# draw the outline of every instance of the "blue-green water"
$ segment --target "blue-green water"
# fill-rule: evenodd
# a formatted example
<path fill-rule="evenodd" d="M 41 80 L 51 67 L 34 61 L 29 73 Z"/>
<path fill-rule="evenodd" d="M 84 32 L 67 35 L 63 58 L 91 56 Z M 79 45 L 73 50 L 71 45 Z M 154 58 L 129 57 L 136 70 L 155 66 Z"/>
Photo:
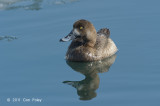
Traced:
<path fill-rule="evenodd" d="M 14 105 L 19 106 L 75 106 L 107 106 L 105 105 L 114 106 L 160 106 L 160 57 L 160 51 L 159 46 L 160 32 L 159 28 L 160 22 L 160 1 L 156 0 L 129 0 L 113 0 L 62 0 L 0 0 L 0 104 L 4 106 Z M 79 19 L 85 19 L 90 21 L 93 23 L 97 30 L 104 27 L 110 28 L 111 33 L 111 37 L 116 44 L 119 50 L 115 57 L 114 57 L 109 61 L 110 65 L 104 64 L 109 62 L 82 64 L 67 63 L 64 58 L 70 42 L 60 44 L 59 39 L 69 33 L 72 28 L 72 24 Z M 77 85 L 86 87 L 84 91 L 76 89 Z M 32 98 L 38 98 L 43 100 L 40 102 L 32 101 Z M 20 98 L 20 102 L 13 102 L 13 100 Z M 31 102 L 22 101 L 30 98 Z"/>

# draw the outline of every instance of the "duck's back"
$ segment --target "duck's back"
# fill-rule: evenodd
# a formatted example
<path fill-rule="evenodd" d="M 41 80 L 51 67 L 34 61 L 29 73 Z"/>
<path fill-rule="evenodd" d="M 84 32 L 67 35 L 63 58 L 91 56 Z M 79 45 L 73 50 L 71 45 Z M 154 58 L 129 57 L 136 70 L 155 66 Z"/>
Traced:
<path fill-rule="evenodd" d="M 108 39 L 110 35 L 110 33 L 109 29 L 105 28 L 101 29 L 97 32 L 97 35 L 95 47 L 97 50 L 97 52 L 102 51 L 106 48 L 108 43 Z"/>
<path fill-rule="evenodd" d="M 110 37 L 110 33 L 109 29 L 105 28 L 100 29 L 97 33 L 97 38 L 95 46 L 96 51 L 95 54 L 99 60 L 100 57 L 102 59 L 106 57 L 108 57 L 114 54 L 115 54 L 115 53 L 117 50 L 117 48 L 113 41 L 112 41 Z"/>
<path fill-rule="evenodd" d="M 109 29 L 105 28 L 100 29 L 97 33 L 97 38 L 96 45 L 95 45 L 97 49 L 97 55 L 99 55 L 103 60 L 103 58 L 111 56 L 117 52 L 117 48 L 115 44 L 110 37 L 110 33 Z M 98 49 L 99 48 L 101 49 Z"/>

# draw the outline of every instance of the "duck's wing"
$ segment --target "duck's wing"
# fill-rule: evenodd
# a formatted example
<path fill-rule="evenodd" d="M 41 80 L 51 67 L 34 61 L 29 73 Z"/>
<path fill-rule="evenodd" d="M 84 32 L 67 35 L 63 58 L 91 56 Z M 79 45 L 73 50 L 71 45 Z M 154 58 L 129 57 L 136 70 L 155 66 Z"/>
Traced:
<path fill-rule="evenodd" d="M 100 29 L 97 33 L 97 37 L 96 41 L 95 48 L 100 51 L 100 50 L 105 51 L 103 50 L 107 47 L 108 41 L 109 36 L 110 38 L 110 33 L 109 29 L 105 28 Z"/>
<path fill-rule="evenodd" d="M 99 35 L 105 35 L 108 39 L 110 37 L 110 33 L 109 29 L 105 28 L 100 29 L 97 33 Z"/>

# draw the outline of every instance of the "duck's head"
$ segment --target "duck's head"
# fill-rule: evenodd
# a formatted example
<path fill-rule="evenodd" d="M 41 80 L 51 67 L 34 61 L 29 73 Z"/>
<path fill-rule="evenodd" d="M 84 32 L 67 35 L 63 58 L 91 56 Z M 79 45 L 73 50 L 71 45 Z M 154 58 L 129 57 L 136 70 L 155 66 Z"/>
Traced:
<path fill-rule="evenodd" d="M 84 19 L 76 21 L 73 25 L 73 28 L 69 34 L 65 37 L 59 40 L 62 42 L 66 42 L 67 41 L 81 39 L 87 44 L 90 46 L 93 46 L 94 45 L 96 41 L 96 37 L 97 35 L 96 30 L 92 23 L 86 20 L 82 20 Z"/>

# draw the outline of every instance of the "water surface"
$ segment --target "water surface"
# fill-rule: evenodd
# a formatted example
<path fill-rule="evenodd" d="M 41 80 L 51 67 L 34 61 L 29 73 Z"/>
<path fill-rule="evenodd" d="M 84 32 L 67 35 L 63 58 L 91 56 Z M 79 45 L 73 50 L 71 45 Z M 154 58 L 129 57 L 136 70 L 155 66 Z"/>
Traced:
<path fill-rule="evenodd" d="M 160 104 L 159 100 L 160 96 L 160 65 L 159 61 L 160 59 L 159 38 L 160 33 L 159 29 L 160 21 L 160 6 L 159 8 L 160 1 L 156 0 L 151 1 L 149 0 L 120 0 L 122 1 L 114 0 L 65 0 L 0 0 L 0 81 L 0 103 L 4 106 L 12 105 L 27 106 L 42 106 L 46 105 L 53 106 L 55 105 L 62 106 L 70 105 L 85 106 L 91 105 L 96 106 L 104 106 L 108 105 L 113 106 L 159 106 Z M 59 39 L 69 33 L 72 28 L 72 24 L 79 19 L 86 19 L 92 22 L 95 26 L 97 30 L 104 27 L 110 28 L 111 33 L 111 37 L 116 44 L 119 50 L 116 56 L 115 60 L 111 66 L 108 65 L 106 69 L 99 65 L 104 65 L 99 63 L 93 63 L 96 71 L 92 71 L 92 67 L 88 72 L 92 74 L 85 74 L 84 67 L 81 67 L 81 71 L 77 71 L 78 65 L 67 63 L 65 59 L 64 59 L 67 48 L 70 42 L 60 43 Z M 41 98 L 43 102 L 23 102 L 22 98 Z M 88 91 L 77 92 L 77 88 L 75 86 L 78 82 L 81 85 L 85 85 Z M 7 98 L 13 99 L 14 98 L 20 98 L 22 101 L 14 103 L 13 101 L 7 102 Z M 85 99 L 85 100 L 81 98 L 88 94 L 92 95 Z M 91 90 L 89 86 L 91 84 L 96 85 Z M 101 74 L 98 70 L 102 70 Z M 87 63 L 88 67 L 91 65 Z"/>

